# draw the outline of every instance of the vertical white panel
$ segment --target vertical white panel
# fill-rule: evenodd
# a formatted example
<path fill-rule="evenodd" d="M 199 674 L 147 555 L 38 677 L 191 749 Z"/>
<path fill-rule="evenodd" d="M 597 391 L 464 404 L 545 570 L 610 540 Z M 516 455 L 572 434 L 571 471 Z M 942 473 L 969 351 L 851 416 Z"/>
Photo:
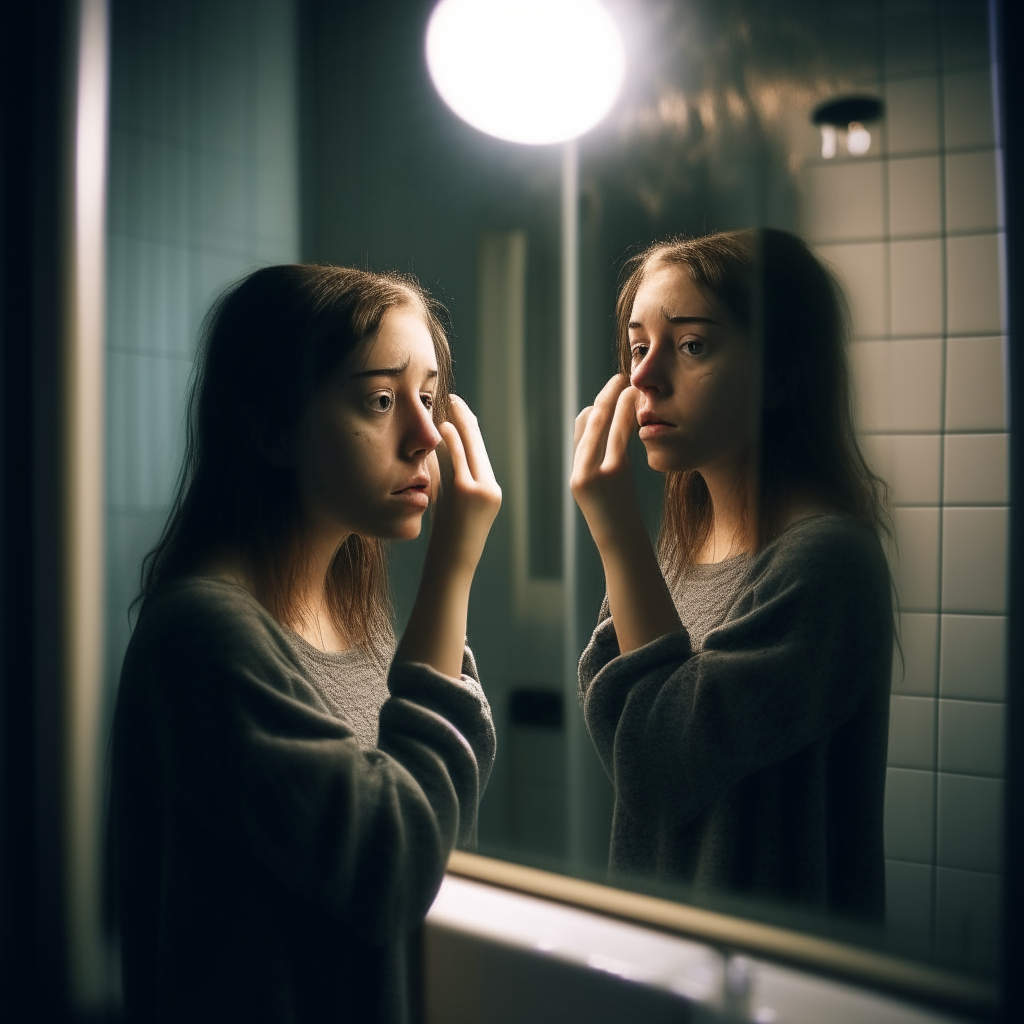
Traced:
<path fill-rule="evenodd" d="M 65 412 L 66 494 L 66 721 L 67 725 L 66 800 L 66 870 L 68 901 L 70 986 L 73 1004 L 80 1009 L 103 1004 L 105 977 L 100 908 L 100 719 L 103 671 L 104 601 L 104 367 L 106 222 L 105 212 L 108 129 L 108 12 L 106 0 L 80 0 L 78 24 L 71 218 L 72 235 L 69 249 L 70 301 L 68 305 Z"/>

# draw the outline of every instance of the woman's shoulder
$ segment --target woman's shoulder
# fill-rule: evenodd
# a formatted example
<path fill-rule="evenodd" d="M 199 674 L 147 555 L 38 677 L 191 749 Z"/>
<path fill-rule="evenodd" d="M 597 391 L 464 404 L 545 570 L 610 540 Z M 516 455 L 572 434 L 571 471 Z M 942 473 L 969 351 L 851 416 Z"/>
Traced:
<path fill-rule="evenodd" d="M 752 567 L 753 577 L 784 578 L 797 576 L 802 579 L 824 578 L 834 582 L 854 583 L 859 580 L 868 585 L 882 583 L 889 586 L 889 568 L 877 533 L 850 515 L 827 512 L 806 516 L 791 524 L 755 556 Z"/>
<path fill-rule="evenodd" d="M 144 646 L 179 652 L 249 650 L 267 646 L 280 647 L 283 630 L 252 595 L 240 585 L 213 576 L 188 575 L 177 578 L 160 587 L 144 601 L 132 639 L 132 647 Z"/>

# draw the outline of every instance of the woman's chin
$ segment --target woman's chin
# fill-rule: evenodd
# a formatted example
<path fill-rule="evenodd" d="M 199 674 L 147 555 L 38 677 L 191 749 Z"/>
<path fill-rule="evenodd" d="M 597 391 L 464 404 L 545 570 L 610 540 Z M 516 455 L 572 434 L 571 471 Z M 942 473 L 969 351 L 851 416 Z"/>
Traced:
<path fill-rule="evenodd" d="M 394 523 L 384 539 L 399 541 L 411 541 L 419 537 L 422 531 L 423 513 L 419 512 L 418 514 L 406 516 Z"/>
<path fill-rule="evenodd" d="M 672 452 L 652 447 L 647 447 L 647 460 L 649 468 L 656 472 L 664 474 L 665 473 L 689 467 L 680 465 L 680 460 L 672 458 Z"/>

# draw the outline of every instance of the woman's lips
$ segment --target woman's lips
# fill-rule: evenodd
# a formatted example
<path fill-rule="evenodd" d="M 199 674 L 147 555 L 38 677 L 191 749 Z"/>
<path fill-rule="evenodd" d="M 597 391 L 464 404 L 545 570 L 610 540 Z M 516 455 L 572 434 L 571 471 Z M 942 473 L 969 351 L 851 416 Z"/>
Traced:
<path fill-rule="evenodd" d="M 662 420 L 647 411 L 638 415 L 639 428 L 639 439 L 643 441 L 657 438 L 675 429 L 675 425 Z"/>
<path fill-rule="evenodd" d="M 426 509 L 429 505 L 429 483 L 416 483 L 391 493 L 393 496 L 419 509 Z"/>

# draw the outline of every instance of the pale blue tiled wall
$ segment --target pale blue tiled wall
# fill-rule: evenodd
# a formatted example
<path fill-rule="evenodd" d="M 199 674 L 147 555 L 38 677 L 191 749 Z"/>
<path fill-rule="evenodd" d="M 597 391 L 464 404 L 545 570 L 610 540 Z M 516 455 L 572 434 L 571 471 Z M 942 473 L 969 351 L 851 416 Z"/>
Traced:
<path fill-rule="evenodd" d="M 889 0 L 882 9 L 879 80 L 857 84 L 884 94 L 888 114 L 866 157 L 810 158 L 804 168 L 804 229 L 841 274 L 850 295 L 854 323 L 853 364 L 857 380 L 859 423 L 870 459 L 893 488 L 899 552 L 897 573 L 906 669 L 894 674 L 886 817 L 890 925 L 903 931 L 920 950 L 954 966 L 995 970 L 1001 870 L 1001 809 L 1004 763 L 1007 506 L 1007 430 L 1001 273 L 1002 222 L 986 6 L 980 1 Z"/>
<path fill-rule="evenodd" d="M 107 469 L 108 677 L 113 688 L 129 630 L 127 610 L 137 588 L 139 561 L 158 535 L 179 467 L 183 440 L 183 405 L 197 333 L 207 307 L 224 286 L 257 265 L 298 258 L 297 89 L 293 0 L 114 0 L 113 29 L 108 255 Z"/>

